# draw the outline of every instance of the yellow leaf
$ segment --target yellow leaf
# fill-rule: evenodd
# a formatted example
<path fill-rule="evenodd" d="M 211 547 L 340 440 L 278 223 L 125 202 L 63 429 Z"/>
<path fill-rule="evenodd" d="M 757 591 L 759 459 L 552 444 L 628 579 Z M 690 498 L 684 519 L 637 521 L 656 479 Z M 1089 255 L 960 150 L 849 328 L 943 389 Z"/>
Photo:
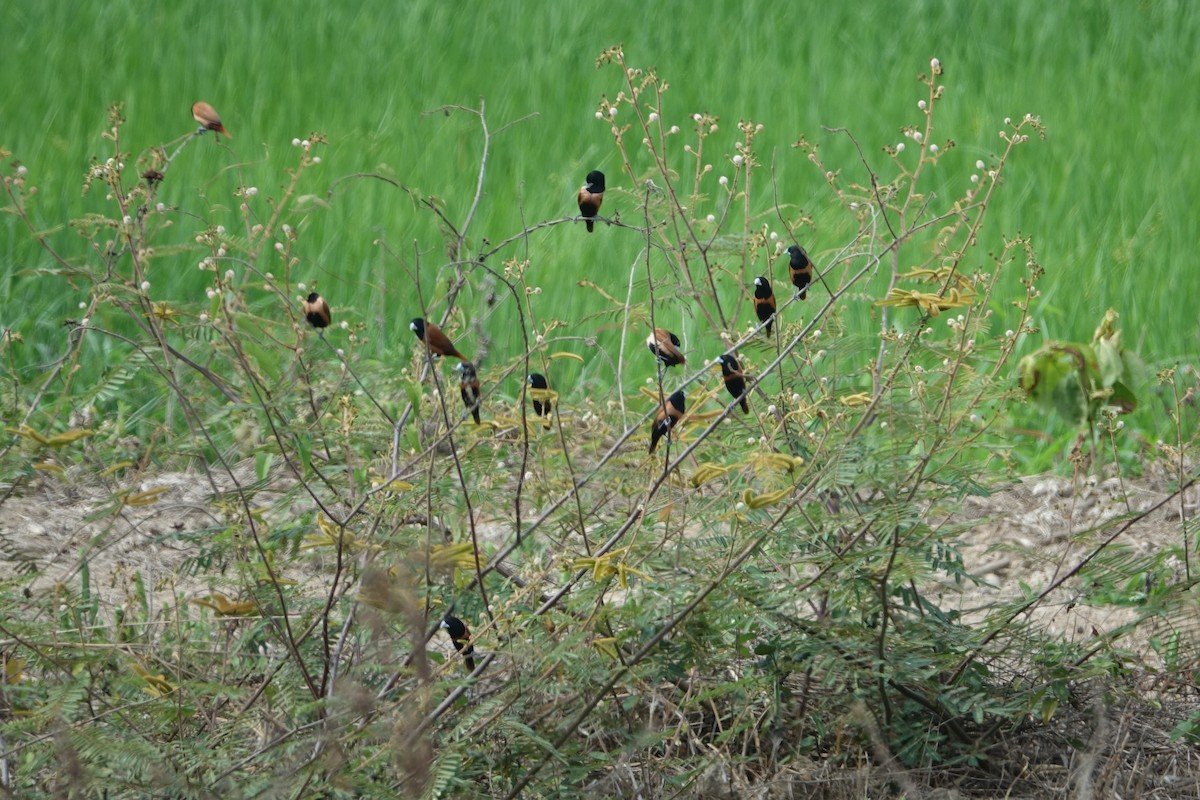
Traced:
<path fill-rule="evenodd" d="M 476 565 L 475 553 L 473 544 L 468 541 L 454 544 L 431 547 L 429 551 L 430 566 L 435 569 L 457 568 L 467 570 L 474 570 Z"/>
<path fill-rule="evenodd" d="M 582 363 L 584 362 L 584 358 L 578 354 L 564 351 L 565 352 L 556 352 L 549 355 L 549 359 L 560 359 L 565 358 L 577 360 Z"/>
<path fill-rule="evenodd" d="M 256 614 L 258 610 L 257 605 L 250 601 L 233 601 L 220 593 L 215 593 L 206 598 L 196 598 L 190 601 L 194 604 L 211 609 L 219 616 L 247 616 Z"/>
<path fill-rule="evenodd" d="M 701 463 L 690 479 L 693 487 L 698 487 L 729 472 L 732 468 L 709 462 Z"/>
<path fill-rule="evenodd" d="M 164 674 L 161 673 L 156 675 L 152 674 L 139 664 L 135 663 L 133 667 L 134 672 L 147 683 L 146 691 L 153 696 L 160 697 L 167 695 L 175 691 L 176 687 L 167 680 Z"/>
<path fill-rule="evenodd" d="M 159 497 L 166 492 L 171 490 L 173 486 L 160 486 L 141 492 L 126 493 L 120 497 L 124 504 L 130 506 L 145 506 L 150 505 L 158 501 Z"/>
<path fill-rule="evenodd" d="M 860 406 L 869 404 L 871 399 L 869 394 L 865 392 L 860 392 L 839 398 L 840 403 L 848 407 Z"/>
<path fill-rule="evenodd" d="M 48 444 L 48 439 L 28 425 L 22 425 L 18 428 L 5 427 L 5 431 L 32 440 L 42 445 Z"/>
<path fill-rule="evenodd" d="M 611 659 L 616 660 L 618 656 L 616 645 L 617 640 L 613 637 L 605 637 L 592 640 L 591 644 L 601 653 L 610 657 Z"/>
<path fill-rule="evenodd" d="M 4 661 L 4 679 L 7 684 L 15 684 L 21 681 L 24 676 L 24 666 L 25 662 L 22 658 L 15 656 L 9 656 Z"/>
<path fill-rule="evenodd" d="M 73 429 L 62 433 L 54 435 L 48 438 L 45 443 L 50 446 L 55 447 L 60 447 L 74 442 L 87 437 L 93 435 L 95 431 L 88 429 Z"/>
<path fill-rule="evenodd" d="M 790 487 L 776 491 L 764 493 L 759 495 L 753 495 L 747 490 L 744 500 L 745 504 L 750 508 L 762 508 L 779 502 L 788 496 L 791 491 Z"/>
<path fill-rule="evenodd" d="M 161 302 L 155 302 L 152 306 L 152 314 L 158 319 L 165 322 L 174 322 L 178 324 L 178 314 L 167 302 L 163 301 Z"/>

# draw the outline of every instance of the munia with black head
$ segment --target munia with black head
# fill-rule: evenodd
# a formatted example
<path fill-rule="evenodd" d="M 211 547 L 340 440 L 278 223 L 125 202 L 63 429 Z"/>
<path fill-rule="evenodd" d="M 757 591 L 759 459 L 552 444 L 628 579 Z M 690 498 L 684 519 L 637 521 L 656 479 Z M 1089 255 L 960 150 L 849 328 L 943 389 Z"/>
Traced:
<path fill-rule="evenodd" d="M 652 427 L 649 453 L 654 453 L 660 439 L 664 436 L 669 434 L 685 413 L 685 395 L 682 389 L 670 395 L 659 410 Z"/>
<path fill-rule="evenodd" d="M 452 357 L 467 361 L 466 357 L 456 350 L 452 342 L 436 325 L 421 318 L 414 318 L 410 323 L 410 328 L 419 340 L 423 341 L 430 352 L 435 356 Z"/>
<path fill-rule="evenodd" d="M 329 326 L 331 322 L 331 314 L 327 302 L 315 291 L 310 293 L 303 302 L 303 309 L 306 321 L 323 336 L 323 329 Z"/>
<path fill-rule="evenodd" d="M 577 197 L 578 208 L 581 216 L 585 218 L 586 227 L 588 232 L 593 232 L 595 219 L 602 205 L 605 188 L 605 177 L 602 171 L 594 170 L 587 174 L 584 186 L 580 188 Z"/>
<path fill-rule="evenodd" d="M 798 245 L 791 245 L 786 249 L 789 256 L 789 273 L 791 282 L 795 286 L 801 300 L 806 300 L 807 289 L 812 279 L 813 265 L 805 250 Z"/>
<path fill-rule="evenodd" d="M 721 355 L 714 361 L 721 366 L 723 380 L 728 391 L 735 401 L 739 401 L 744 413 L 749 414 L 748 401 L 746 395 L 746 383 L 745 378 L 735 357 L 731 355 Z"/>
<path fill-rule="evenodd" d="M 233 138 L 223 125 L 219 116 L 213 107 L 206 102 L 198 101 L 192 105 L 193 118 L 202 126 L 202 130 L 214 131 L 215 136 L 218 140 L 221 133 L 229 138 Z"/>
<path fill-rule="evenodd" d="M 681 341 L 676 335 L 664 329 L 655 328 L 646 341 L 647 347 L 664 368 L 673 366 L 686 364 L 686 360 L 680 349 Z"/>
<path fill-rule="evenodd" d="M 473 657 L 474 648 L 470 641 L 470 633 L 465 623 L 457 617 L 447 614 L 440 624 L 440 628 L 446 630 L 456 651 L 462 654 L 466 668 L 470 672 L 474 672 L 476 664 Z"/>
<path fill-rule="evenodd" d="M 480 415 L 481 395 L 480 384 L 476 370 L 473 364 L 468 361 L 461 361 L 455 368 L 460 374 L 460 394 L 464 404 L 473 417 L 475 424 L 481 424 Z"/>
<path fill-rule="evenodd" d="M 776 302 L 770 281 L 767 277 L 761 276 L 755 278 L 754 283 L 755 311 L 759 322 L 766 323 L 764 329 L 767 336 L 770 336 L 776 311 Z"/>
<path fill-rule="evenodd" d="M 530 395 L 535 415 L 549 417 L 552 411 L 552 402 L 548 396 L 550 389 L 547 378 L 539 373 L 529 373 L 527 380 L 527 384 L 530 390 Z"/>

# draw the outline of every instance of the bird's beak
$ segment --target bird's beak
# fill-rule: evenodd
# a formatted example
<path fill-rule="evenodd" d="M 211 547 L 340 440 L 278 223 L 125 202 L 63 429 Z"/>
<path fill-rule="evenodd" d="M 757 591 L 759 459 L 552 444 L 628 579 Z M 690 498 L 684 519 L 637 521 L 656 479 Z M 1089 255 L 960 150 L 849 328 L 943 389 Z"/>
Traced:
<path fill-rule="evenodd" d="M 447 629 L 450 627 L 444 618 L 440 623 L 439 626 L 440 629 Z"/>

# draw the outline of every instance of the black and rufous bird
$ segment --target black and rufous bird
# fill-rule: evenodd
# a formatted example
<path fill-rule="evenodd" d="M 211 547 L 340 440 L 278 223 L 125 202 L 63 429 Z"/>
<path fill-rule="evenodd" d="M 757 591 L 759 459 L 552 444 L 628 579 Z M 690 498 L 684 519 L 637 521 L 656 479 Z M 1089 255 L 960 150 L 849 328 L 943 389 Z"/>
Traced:
<path fill-rule="evenodd" d="M 306 321 L 322 335 L 323 329 L 329 326 L 331 322 L 331 314 L 327 302 L 315 291 L 310 293 L 303 302 L 303 309 Z"/>
<path fill-rule="evenodd" d="M 721 366 L 723 380 L 728 391 L 735 401 L 739 401 L 744 413 L 749 413 L 748 401 L 746 395 L 746 385 L 745 378 L 735 357 L 731 355 L 721 355 L 714 361 Z"/>
<path fill-rule="evenodd" d="M 446 630 L 451 639 L 454 648 L 463 655 L 465 666 L 469 672 L 474 672 L 476 664 L 473 657 L 474 648 L 470 641 L 470 633 L 465 623 L 457 617 L 447 614 L 440 624 L 440 628 Z"/>
<path fill-rule="evenodd" d="M 767 336 L 770 336 L 776 311 L 776 302 L 770 281 L 767 277 L 761 276 L 755 278 L 754 283 L 755 310 L 758 320 L 766 324 L 764 329 Z"/>
<path fill-rule="evenodd" d="M 806 300 L 807 289 L 812 279 L 813 265 L 804 248 L 797 245 L 788 246 L 787 251 L 789 255 L 789 271 L 791 282 L 796 288 L 801 300 Z"/>
<path fill-rule="evenodd" d="M 219 116 L 213 107 L 204 101 L 199 101 L 193 104 L 192 109 L 193 118 L 206 130 L 210 130 L 215 132 L 217 138 L 219 139 L 219 134 L 223 134 L 229 138 L 233 137 L 224 127 Z"/>
<path fill-rule="evenodd" d="M 659 410 L 652 427 L 649 453 L 654 453 L 659 440 L 665 435 L 669 434 L 685 413 L 685 396 L 682 388 L 670 395 Z"/>
<path fill-rule="evenodd" d="M 454 357 L 464 361 L 469 360 L 458 351 L 450 340 L 436 325 L 421 318 L 414 318 L 410 323 L 410 328 L 419 340 L 425 343 L 428 349 L 433 355 L 447 357 Z"/>
<path fill-rule="evenodd" d="M 460 394 L 464 404 L 473 417 L 475 424 L 481 424 L 480 415 L 481 395 L 480 384 L 476 370 L 473 364 L 468 361 L 461 361 L 455 368 L 460 374 Z"/>
<path fill-rule="evenodd" d="M 577 200 L 580 215 L 585 218 L 586 228 L 589 233 L 594 231 L 594 220 L 602 206 L 605 189 L 605 176 L 601 171 L 593 170 L 587 174 L 585 185 L 578 191 Z"/>
<path fill-rule="evenodd" d="M 665 329 L 656 328 L 646 340 L 646 344 L 649 350 L 664 367 L 686 364 L 686 360 L 680 349 L 681 343 L 678 337 Z"/>
<path fill-rule="evenodd" d="M 552 411 L 552 402 L 548 396 L 550 389 L 548 382 L 545 376 L 539 373 L 529 373 L 527 381 L 534 411 L 538 416 L 549 416 Z"/>

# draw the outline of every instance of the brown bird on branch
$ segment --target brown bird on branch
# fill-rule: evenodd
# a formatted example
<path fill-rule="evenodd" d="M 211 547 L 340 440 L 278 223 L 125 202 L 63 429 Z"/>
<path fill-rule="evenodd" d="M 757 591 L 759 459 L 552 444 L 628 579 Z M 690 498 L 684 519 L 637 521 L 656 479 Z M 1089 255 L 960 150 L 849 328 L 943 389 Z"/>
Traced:
<path fill-rule="evenodd" d="M 776 302 L 770 281 L 767 277 L 759 276 L 754 279 L 755 312 L 760 322 L 766 323 L 764 330 L 767 336 L 770 336 L 776 311 Z"/>
<path fill-rule="evenodd" d="M 679 365 L 686 364 L 686 360 L 680 349 L 681 341 L 676 335 L 664 329 L 656 328 L 646 340 L 647 347 L 664 368 Z"/>
<path fill-rule="evenodd" d="M 199 101 L 193 104 L 192 109 L 193 118 L 201 125 L 204 130 L 210 130 L 215 132 L 215 134 L 224 134 L 229 138 L 233 138 L 223 125 L 219 116 L 213 107 L 204 101 Z"/>
<path fill-rule="evenodd" d="M 593 170 L 587 174 L 585 185 L 578 191 L 577 200 L 580 215 L 585 218 L 586 228 L 589 233 L 594 231 L 594 219 L 598 214 L 602 204 L 605 190 L 605 176 L 601 171 Z"/>
<path fill-rule="evenodd" d="M 315 291 L 310 293 L 303 302 L 303 309 L 306 321 L 313 327 L 318 330 L 319 335 L 323 335 L 323 329 L 329 326 L 331 322 L 331 313 L 327 302 Z"/>
<path fill-rule="evenodd" d="M 672 430 L 685 413 L 685 396 L 683 390 L 677 390 L 665 400 L 657 415 L 652 428 L 649 453 L 654 453 L 659 440 L 665 435 L 669 435 Z"/>
<path fill-rule="evenodd" d="M 440 624 L 440 628 L 446 630 L 456 651 L 463 655 L 466 668 L 470 672 L 474 672 L 476 664 L 473 657 L 474 648 L 470 641 L 470 633 L 465 623 L 457 617 L 447 614 Z"/>
<path fill-rule="evenodd" d="M 721 355 L 714 361 L 721 366 L 724 383 L 730 395 L 739 402 L 744 413 L 749 414 L 748 401 L 746 397 L 746 385 L 745 378 L 735 357 L 731 355 Z"/>
<path fill-rule="evenodd" d="M 451 341 L 436 325 L 421 318 L 414 318 L 410 323 L 410 328 L 419 340 L 425 343 L 429 351 L 435 356 L 454 357 L 464 361 L 469 360 L 457 350 Z"/>
<path fill-rule="evenodd" d="M 789 255 L 789 273 L 791 281 L 796 288 L 801 300 L 806 300 L 807 288 L 812 280 L 813 265 L 804 248 L 797 245 L 791 245 L 786 251 Z"/>
<path fill-rule="evenodd" d="M 480 384 L 475 367 L 468 361 L 461 361 L 455 368 L 460 374 L 460 395 L 466 407 L 473 417 L 475 424 L 480 424 L 480 413 L 481 397 Z"/>

